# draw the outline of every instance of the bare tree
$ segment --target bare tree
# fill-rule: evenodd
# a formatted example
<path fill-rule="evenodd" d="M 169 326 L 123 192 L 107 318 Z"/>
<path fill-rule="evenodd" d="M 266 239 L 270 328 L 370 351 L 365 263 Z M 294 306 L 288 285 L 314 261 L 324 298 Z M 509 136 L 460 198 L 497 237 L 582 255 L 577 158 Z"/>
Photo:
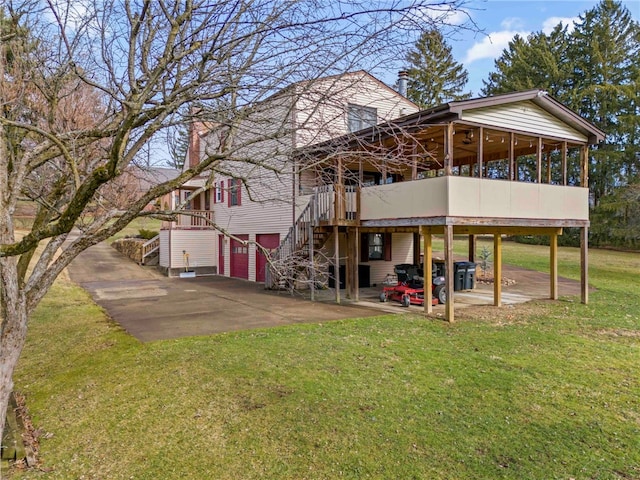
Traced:
<path fill-rule="evenodd" d="M 278 1 L 262 0 L 179 1 L 159 0 L 96 0 L 84 2 L 44 0 L 6 0 L 0 8 L 1 39 L 0 54 L 0 289 L 2 328 L 0 334 L 0 431 L 4 425 L 6 408 L 13 385 L 12 375 L 24 344 L 29 317 L 61 271 L 82 251 L 114 234 L 138 216 L 147 203 L 170 192 L 196 175 L 213 175 L 231 157 L 250 168 L 261 161 L 241 156 L 243 142 L 257 141 L 238 130 L 253 108 L 285 86 L 296 81 L 309 81 L 358 66 L 368 67 L 398 55 L 420 26 L 431 28 L 447 17 L 428 15 L 433 9 L 454 11 L 462 6 L 462 0 L 384 2 L 382 8 L 365 2 Z M 221 122 L 227 127 L 222 147 L 233 144 L 234 148 L 216 148 L 173 180 L 166 181 L 122 205 L 114 200 L 114 186 L 128 167 L 137 162 L 153 142 L 166 137 L 163 132 L 180 122 Z M 33 226 L 26 232 L 16 232 L 14 214 L 18 202 L 30 202 L 37 207 Z M 282 132 L 271 129 L 262 138 L 276 140 Z"/>

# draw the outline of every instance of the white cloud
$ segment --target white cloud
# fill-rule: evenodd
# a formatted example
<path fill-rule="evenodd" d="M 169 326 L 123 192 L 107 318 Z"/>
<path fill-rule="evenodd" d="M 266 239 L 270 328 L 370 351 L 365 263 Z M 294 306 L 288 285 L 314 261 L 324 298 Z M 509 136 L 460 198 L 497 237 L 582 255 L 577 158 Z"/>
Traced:
<path fill-rule="evenodd" d="M 429 22 L 431 23 L 454 26 L 463 25 L 471 19 L 471 13 L 469 10 L 462 8 L 454 8 L 450 5 L 446 4 L 440 5 L 430 5 L 421 11 L 421 16 Z"/>
<path fill-rule="evenodd" d="M 575 17 L 550 17 L 544 20 L 542 30 L 546 35 L 550 34 L 555 27 L 560 23 L 568 27 L 568 31 L 569 33 L 573 31 L 575 27 L 575 22 L 579 20 L 577 16 Z"/>
<path fill-rule="evenodd" d="M 509 30 L 520 29 L 524 27 L 524 23 L 522 19 L 517 17 L 508 17 L 510 18 L 506 18 L 501 22 L 501 26 L 506 30 Z"/>
<path fill-rule="evenodd" d="M 508 44 L 517 34 L 526 39 L 530 32 L 525 31 L 505 30 L 504 31 L 494 32 L 490 33 L 479 42 L 476 42 L 467 52 L 466 57 L 463 63 L 467 65 L 477 60 L 486 59 L 484 58 L 493 59 L 499 57 L 504 49 L 508 47 Z"/>

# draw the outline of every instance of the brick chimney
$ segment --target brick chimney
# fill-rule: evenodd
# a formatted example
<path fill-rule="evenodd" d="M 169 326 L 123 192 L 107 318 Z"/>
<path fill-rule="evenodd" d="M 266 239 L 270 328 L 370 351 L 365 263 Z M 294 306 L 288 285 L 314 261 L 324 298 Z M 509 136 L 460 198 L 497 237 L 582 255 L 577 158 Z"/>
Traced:
<path fill-rule="evenodd" d="M 200 137 L 195 123 L 191 123 L 189 129 L 189 134 L 188 161 L 188 168 L 192 168 L 199 164 L 200 156 Z"/>

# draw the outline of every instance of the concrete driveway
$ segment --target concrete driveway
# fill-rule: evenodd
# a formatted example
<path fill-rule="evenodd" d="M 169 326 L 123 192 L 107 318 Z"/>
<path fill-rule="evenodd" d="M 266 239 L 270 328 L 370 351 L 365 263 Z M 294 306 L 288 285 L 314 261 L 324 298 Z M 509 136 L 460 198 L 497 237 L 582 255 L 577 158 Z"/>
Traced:
<path fill-rule="evenodd" d="M 69 273 L 72 280 L 87 290 L 96 302 L 106 310 L 111 318 L 117 322 L 129 333 L 143 342 L 158 340 L 300 323 L 315 323 L 333 320 L 381 315 L 380 310 L 366 306 L 313 302 L 281 292 L 266 291 L 262 284 L 216 276 L 189 278 L 167 278 L 151 267 L 141 267 L 123 256 L 105 243 L 100 243 L 82 253 L 69 267 Z"/>
<path fill-rule="evenodd" d="M 282 292 L 266 291 L 262 284 L 217 276 L 189 278 L 167 278 L 152 267 L 140 267 L 103 242 L 82 253 L 68 268 L 71 279 L 86 289 L 100 306 L 129 333 L 143 342 L 300 323 L 315 323 L 333 320 L 374 316 L 389 313 L 399 314 L 423 312 L 421 307 L 402 308 L 399 303 L 379 303 L 378 298 L 381 287 L 361 290 L 358 304 L 344 302 L 341 306 L 334 303 L 335 294 L 331 289 L 318 293 L 319 301 L 314 302 Z M 520 303 L 539 298 L 549 298 L 549 276 L 538 272 L 505 265 L 502 276 L 515 280 L 516 284 L 503 287 L 502 300 L 503 305 Z M 478 284 L 474 290 L 455 293 L 455 308 L 472 305 L 493 305 L 493 286 Z M 559 278 L 559 295 L 580 295 L 580 285 L 577 281 Z M 444 312 L 444 305 L 434 306 L 434 313 Z"/>

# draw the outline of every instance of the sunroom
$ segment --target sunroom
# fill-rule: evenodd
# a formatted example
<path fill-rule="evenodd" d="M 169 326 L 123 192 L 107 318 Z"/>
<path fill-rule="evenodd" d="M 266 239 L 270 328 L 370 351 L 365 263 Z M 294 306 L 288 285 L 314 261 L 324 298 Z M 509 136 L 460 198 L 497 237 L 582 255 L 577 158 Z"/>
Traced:
<path fill-rule="evenodd" d="M 335 251 L 335 259 L 347 257 L 345 272 L 347 297 L 358 299 L 358 264 L 362 234 L 405 231 L 414 233 L 414 258 L 418 258 L 420 234 L 423 240 L 425 292 L 431 289 L 432 234 L 443 235 L 446 272 L 453 272 L 453 235 L 468 235 L 471 262 L 475 251 L 475 235 L 492 235 L 494 239 L 494 305 L 501 305 L 501 240 L 503 235 L 547 235 L 550 240 L 550 298 L 557 299 L 557 237 L 568 227 L 579 227 L 581 240 L 581 300 L 588 302 L 588 250 L 589 204 L 588 177 L 589 147 L 603 140 L 605 134 L 542 90 L 515 93 L 450 103 L 296 151 L 296 166 L 300 206 L 307 207 L 313 203 L 313 227 L 346 237 L 347 252 Z M 451 322 L 454 317 L 453 277 L 448 274 L 446 281 L 448 296 L 444 315 Z M 431 302 L 425 302 L 424 311 L 431 312 Z M 337 251 L 341 242 L 334 242 Z"/>

